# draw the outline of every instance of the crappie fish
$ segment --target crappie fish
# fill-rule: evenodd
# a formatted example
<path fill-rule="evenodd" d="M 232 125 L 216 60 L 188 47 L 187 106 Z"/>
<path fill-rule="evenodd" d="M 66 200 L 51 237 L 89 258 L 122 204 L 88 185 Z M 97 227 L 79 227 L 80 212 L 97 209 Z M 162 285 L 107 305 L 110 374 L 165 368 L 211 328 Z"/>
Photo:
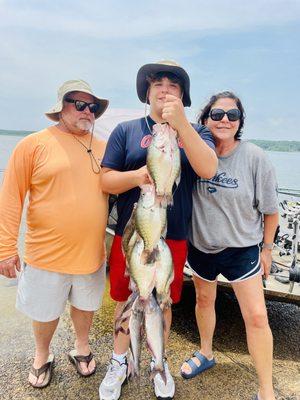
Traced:
<path fill-rule="evenodd" d="M 155 248 L 157 245 L 159 240 L 166 228 L 167 215 L 166 212 L 166 207 L 162 206 L 161 201 L 157 198 L 154 185 L 143 185 L 141 191 L 140 197 L 136 207 L 135 218 L 135 224 L 136 230 L 143 240 L 144 242 L 144 262 L 149 263 L 155 260 Z"/>
<path fill-rule="evenodd" d="M 147 168 L 155 184 L 156 192 L 158 196 L 164 196 L 167 201 L 167 204 L 172 204 L 172 190 L 175 180 L 178 186 L 179 185 L 181 168 L 180 159 L 180 152 L 177 141 L 177 132 L 171 128 L 169 124 L 165 123 L 166 124 L 155 124 L 153 127 L 153 133 L 152 140 L 147 153 Z"/>
<path fill-rule="evenodd" d="M 156 296 L 158 303 L 162 309 L 171 305 L 172 302 L 170 296 L 170 285 L 174 278 L 174 271 L 172 255 L 168 245 L 167 244 L 164 239 L 160 239 L 158 246 L 159 259 L 156 262 L 156 281 L 155 285 L 156 291 Z"/>
<path fill-rule="evenodd" d="M 131 356 L 129 360 L 129 369 L 128 374 L 132 377 L 139 377 L 140 367 L 140 357 L 141 353 L 142 337 L 144 317 L 144 307 L 143 303 L 139 297 L 137 297 L 133 304 L 129 321 L 130 345 L 131 352 Z"/>
<path fill-rule="evenodd" d="M 151 373 L 152 380 L 156 374 L 159 373 L 166 384 L 166 377 L 164 369 L 164 364 L 163 360 L 164 354 L 164 325 L 162 311 L 152 293 L 146 303 L 145 310 L 145 328 L 147 339 L 147 343 L 149 348 L 155 361 L 154 367 Z"/>
<path fill-rule="evenodd" d="M 141 298 L 145 300 L 149 297 L 154 287 L 155 283 L 155 262 L 149 263 L 144 264 L 143 257 L 142 257 L 144 250 L 144 241 L 140 238 L 138 238 L 135 243 L 132 250 L 130 257 L 128 261 L 128 271 L 131 278 L 136 286 Z"/>

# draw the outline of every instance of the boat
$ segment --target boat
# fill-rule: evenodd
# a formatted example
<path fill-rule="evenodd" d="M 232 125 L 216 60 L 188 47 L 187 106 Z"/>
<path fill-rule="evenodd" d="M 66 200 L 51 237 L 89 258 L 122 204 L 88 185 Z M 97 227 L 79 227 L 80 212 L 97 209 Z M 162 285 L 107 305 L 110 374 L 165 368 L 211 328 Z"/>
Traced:
<path fill-rule="evenodd" d="M 270 275 L 267 280 L 263 279 L 265 298 L 267 299 L 300 305 L 300 211 L 300 203 L 284 200 L 280 202 L 280 224 L 274 242 L 274 248 L 272 252 L 273 261 Z M 109 218 L 106 230 L 106 241 L 108 257 L 115 232 L 115 228 L 117 220 L 116 199 L 117 196 L 110 196 L 110 209 Z M 231 284 L 221 275 L 218 276 L 218 289 L 229 293 L 233 292 Z M 186 285 L 192 283 L 192 274 L 187 261 L 184 270 L 184 281 Z"/>
<path fill-rule="evenodd" d="M 283 195 L 287 195 L 294 198 L 297 197 L 297 198 L 300 197 L 300 190 L 295 189 L 283 188 L 278 188 L 277 190 L 278 194 Z"/>

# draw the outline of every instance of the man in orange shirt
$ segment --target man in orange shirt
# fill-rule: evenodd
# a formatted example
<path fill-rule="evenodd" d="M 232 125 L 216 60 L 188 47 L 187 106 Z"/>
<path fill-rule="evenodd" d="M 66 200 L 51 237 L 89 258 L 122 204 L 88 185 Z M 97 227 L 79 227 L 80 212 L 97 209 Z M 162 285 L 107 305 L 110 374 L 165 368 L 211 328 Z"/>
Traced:
<path fill-rule="evenodd" d="M 29 374 L 29 381 L 32 386 L 41 388 L 50 383 L 54 356 L 50 352 L 50 343 L 67 300 L 71 303 L 71 315 L 76 335 L 75 348 L 69 354 L 69 358 L 81 376 L 89 376 L 95 372 L 96 364 L 90 349 L 88 338 L 94 312 L 99 308 L 105 283 L 105 232 L 107 217 L 107 195 L 102 192 L 99 176 L 101 163 L 106 143 L 93 137 L 94 121 L 101 116 L 108 106 L 108 100 L 95 96 L 87 82 L 80 80 L 72 80 L 64 83 L 59 89 L 57 104 L 45 115 L 57 124 L 26 137 L 18 143 L 9 161 L 0 194 L 0 274 L 10 278 L 16 278 L 16 270 L 20 271 L 16 307 L 32 319 L 36 350 L 33 365 Z M 21 271 L 17 245 L 18 234 L 24 202 L 27 193 L 29 193 L 29 201 L 27 213 L 27 228 L 25 242 L 24 265 Z"/>

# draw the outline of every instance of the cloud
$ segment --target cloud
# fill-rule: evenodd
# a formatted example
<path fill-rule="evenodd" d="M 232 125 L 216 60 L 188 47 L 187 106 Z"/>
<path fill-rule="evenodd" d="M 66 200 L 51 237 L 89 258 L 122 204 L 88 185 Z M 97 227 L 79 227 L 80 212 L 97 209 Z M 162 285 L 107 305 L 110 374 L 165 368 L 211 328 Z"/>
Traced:
<path fill-rule="evenodd" d="M 0 84 L 1 88 L 0 109 L 1 126 L 10 129 L 41 129 L 45 123 L 43 112 L 50 107 L 55 100 L 55 91 L 64 80 L 78 78 L 86 79 L 99 95 L 110 99 L 112 108 L 138 108 L 142 106 L 136 96 L 135 83 L 137 69 L 140 65 L 160 59 L 176 59 L 187 69 L 191 78 L 193 109 L 188 111 L 189 118 L 194 119 L 200 107 L 211 94 L 222 89 L 231 89 L 242 95 L 248 110 L 251 110 L 251 120 L 264 121 L 248 132 L 284 131 L 282 126 L 273 127 L 259 111 L 267 106 L 271 115 L 277 115 L 279 105 L 284 116 L 297 100 L 299 82 L 292 77 L 298 76 L 300 59 L 297 49 L 299 32 L 300 2 L 289 0 L 256 0 L 246 3 L 239 0 L 191 1 L 165 0 L 154 2 L 92 0 L 88 2 L 69 0 L 60 1 L 20 0 L 0 0 L 1 27 L 0 58 L 1 69 Z M 291 126 L 287 120 L 287 131 L 291 132 Z"/>
<path fill-rule="evenodd" d="M 37 31 L 59 32 L 76 36 L 80 35 L 97 38 L 101 40 L 112 39 L 122 40 L 130 38 L 137 38 L 161 35 L 167 33 L 176 33 L 193 31 L 200 32 L 230 30 L 246 30 L 254 26 L 281 25 L 294 21 L 300 21 L 300 2 L 296 0 L 282 0 L 242 2 L 238 0 L 227 1 L 223 0 L 217 0 L 210 2 L 167 0 L 149 3 L 133 1 L 103 1 L 92 0 L 85 2 L 63 1 L 65 2 L 35 1 L 4 1 L 0 3 L 1 23 L 2 29 L 13 28 L 18 29 L 23 28 Z"/>

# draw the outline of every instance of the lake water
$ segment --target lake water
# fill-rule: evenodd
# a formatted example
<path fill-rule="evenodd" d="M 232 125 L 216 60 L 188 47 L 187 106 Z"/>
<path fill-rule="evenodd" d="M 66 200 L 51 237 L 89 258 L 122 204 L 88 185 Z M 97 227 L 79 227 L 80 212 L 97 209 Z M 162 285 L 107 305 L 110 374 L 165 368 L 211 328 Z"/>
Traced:
<path fill-rule="evenodd" d="M 296 189 L 300 190 L 300 152 L 267 152 L 268 155 L 276 170 L 277 178 L 279 187 L 284 188 Z M 0 136 L 0 177 L 2 181 L 2 177 L 3 171 L 6 165 L 10 155 L 17 142 L 23 138 L 19 136 Z"/>

